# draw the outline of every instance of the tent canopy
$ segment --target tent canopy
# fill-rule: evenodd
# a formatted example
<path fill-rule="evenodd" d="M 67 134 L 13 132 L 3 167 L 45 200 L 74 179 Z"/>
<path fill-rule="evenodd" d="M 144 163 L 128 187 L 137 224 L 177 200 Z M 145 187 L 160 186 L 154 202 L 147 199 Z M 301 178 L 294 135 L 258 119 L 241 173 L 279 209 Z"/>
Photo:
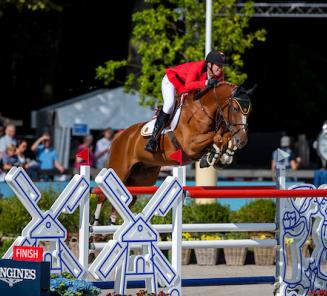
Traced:
<path fill-rule="evenodd" d="M 69 166 L 70 147 L 71 135 L 71 129 L 74 124 L 87 124 L 89 129 L 102 130 L 108 127 L 115 129 L 124 129 L 135 123 L 148 121 L 152 118 L 153 112 L 149 107 L 145 108 L 138 105 L 138 95 L 125 93 L 122 87 L 110 90 L 104 89 L 97 90 L 60 103 L 43 108 L 36 112 L 36 127 L 40 130 L 48 127 L 54 131 L 54 144 L 59 156 L 59 160 L 65 167 Z"/>
<path fill-rule="evenodd" d="M 106 127 L 110 127 L 114 129 L 120 129 L 125 128 L 135 123 L 150 120 L 154 112 L 147 108 L 141 107 L 138 103 L 138 94 L 133 95 L 125 93 L 122 87 L 110 90 L 101 90 L 90 93 L 65 102 L 61 104 L 51 106 L 55 108 L 57 127 L 70 128 L 77 123 L 81 123 L 88 124 L 90 129 L 103 129 Z"/>

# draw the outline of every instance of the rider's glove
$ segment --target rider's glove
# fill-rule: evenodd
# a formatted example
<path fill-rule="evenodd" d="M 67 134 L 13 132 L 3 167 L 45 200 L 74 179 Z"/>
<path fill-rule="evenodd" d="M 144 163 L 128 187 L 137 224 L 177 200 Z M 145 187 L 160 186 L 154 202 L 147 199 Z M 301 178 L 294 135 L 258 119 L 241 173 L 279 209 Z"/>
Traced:
<path fill-rule="evenodd" d="M 209 78 L 207 84 L 207 85 L 209 88 L 212 87 L 216 86 L 218 84 L 218 80 L 211 78 Z"/>

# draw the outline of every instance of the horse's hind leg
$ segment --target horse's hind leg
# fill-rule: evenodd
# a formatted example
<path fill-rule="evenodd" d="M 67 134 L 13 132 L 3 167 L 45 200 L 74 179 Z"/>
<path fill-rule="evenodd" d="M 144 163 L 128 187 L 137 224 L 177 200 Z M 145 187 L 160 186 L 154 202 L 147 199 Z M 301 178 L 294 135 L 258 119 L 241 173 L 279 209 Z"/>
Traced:
<path fill-rule="evenodd" d="M 125 183 L 128 186 L 151 186 L 155 184 L 160 171 L 161 166 L 148 166 L 144 164 L 138 163 L 133 166 L 131 173 Z"/>
<path fill-rule="evenodd" d="M 124 132 L 116 138 L 113 142 L 110 155 L 108 159 L 106 167 L 108 168 L 112 168 L 118 176 L 121 181 L 126 185 L 126 181 L 130 175 L 133 164 L 133 156 L 128 150 L 130 143 L 127 139 Z M 111 205 L 111 212 L 109 222 L 108 224 L 115 223 L 118 216 L 116 209 Z"/>

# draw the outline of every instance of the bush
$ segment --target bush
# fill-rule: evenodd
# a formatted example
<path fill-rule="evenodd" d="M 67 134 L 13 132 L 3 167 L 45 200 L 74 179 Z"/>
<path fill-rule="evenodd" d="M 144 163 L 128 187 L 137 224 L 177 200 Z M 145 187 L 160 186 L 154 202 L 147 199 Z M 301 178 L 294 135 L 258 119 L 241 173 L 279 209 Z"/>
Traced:
<path fill-rule="evenodd" d="M 83 280 L 79 280 L 74 277 L 68 273 L 64 273 L 60 275 L 52 275 L 50 282 L 50 295 L 57 296 L 77 296 L 75 295 L 82 296 L 96 296 L 100 294 L 101 290 L 90 283 Z"/>
<path fill-rule="evenodd" d="M 31 219 L 31 217 L 21 203 L 17 197 L 11 197 L 9 198 L 0 200 L 2 210 L 0 214 L 0 233 L 4 236 L 16 236 L 20 235 L 23 229 Z"/>
<path fill-rule="evenodd" d="M 26 225 L 30 222 L 32 218 L 20 201 L 16 196 L 13 196 L 8 198 L 0 200 L 0 234 L 7 236 L 19 236 Z M 79 208 L 72 214 L 62 214 L 59 216 L 59 220 L 66 228 L 68 232 L 74 233 L 78 232 L 79 226 Z M 52 205 L 58 197 L 60 193 L 51 189 L 42 193 L 41 192 L 42 196 L 38 204 L 41 210 L 45 211 L 49 210 Z"/>
<path fill-rule="evenodd" d="M 230 208 L 228 206 L 222 205 L 218 203 L 210 204 L 200 204 L 192 203 L 191 205 L 183 208 L 183 223 L 228 223 L 231 212 Z"/>
<path fill-rule="evenodd" d="M 252 201 L 245 205 L 235 212 L 232 212 L 230 216 L 230 221 L 233 223 L 271 223 L 275 222 L 275 214 L 276 206 L 273 200 L 269 199 L 259 199 Z"/>
<path fill-rule="evenodd" d="M 231 233 L 227 233 L 224 235 L 224 239 L 229 240 L 234 240 L 247 239 L 249 238 L 249 234 L 246 232 L 229 232 Z"/>
<path fill-rule="evenodd" d="M 6 251 L 7 251 L 14 241 L 14 239 L 7 239 L 0 241 L 0 258 L 2 258 Z"/>

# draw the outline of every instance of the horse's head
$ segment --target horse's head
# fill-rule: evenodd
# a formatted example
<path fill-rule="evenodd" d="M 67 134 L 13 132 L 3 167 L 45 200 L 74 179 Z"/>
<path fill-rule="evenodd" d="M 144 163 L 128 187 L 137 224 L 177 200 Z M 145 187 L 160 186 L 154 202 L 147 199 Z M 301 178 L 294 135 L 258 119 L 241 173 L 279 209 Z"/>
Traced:
<path fill-rule="evenodd" d="M 236 86 L 230 85 L 225 94 L 217 111 L 217 126 L 224 126 L 226 132 L 230 134 L 231 139 L 233 148 L 240 149 L 246 145 L 248 137 L 247 134 L 247 128 L 248 124 L 247 122 L 248 116 L 251 110 L 251 104 L 250 97 L 253 93 L 256 87 L 256 86 L 249 90 L 247 90 L 241 86 Z"/>

